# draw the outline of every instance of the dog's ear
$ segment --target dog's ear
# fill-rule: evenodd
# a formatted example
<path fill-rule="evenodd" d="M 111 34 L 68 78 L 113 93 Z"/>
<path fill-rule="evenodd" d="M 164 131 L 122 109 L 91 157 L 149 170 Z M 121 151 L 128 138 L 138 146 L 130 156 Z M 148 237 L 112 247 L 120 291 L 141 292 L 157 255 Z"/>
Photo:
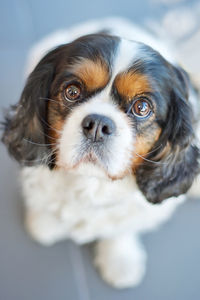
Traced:
<path fill-rule="evenodd" d="M 46 142 L 45 133 L 47 124 L 46 120 L 47 106 L 47 99 L 49 95 L 49 90 L 54 76 L 55 62 L 60 50 L 56 49 L 45 56 L 38 64 L 30 75 L 27 81 L 18 104 L 11 107 L 10 111 L 5 118 L 3 135 L 2 140 L 8 148 L 10 154 L 19 162 L 24 165 L 32 165 L 36 163 L 41 163 L 45 162 L 49 151 Z"/>
<path fill-rule="evenodd" d="M 200 169 L 199 161 L 200 157 L 200 152 L 198 148 L 195 144 L 195 137 L 192 124 L 193 116 L 188 98 L 189 76 L 179 68 L 173 67 L 173 76 L 172 80 L 173 84 L 170 94 L 170 101 L 169 101 L 167 118 L 162 127 L 162 132 L 160 137 L 151 154 L 147 157 L 150 162 L 144 161 L 142 165 L 136 170 L 136 179 L 139 187 L 149 202 L 158 203 L 167 198 L 185 193 L 191 186 L 194 180 L 195 176 L 199 173 Z"/>

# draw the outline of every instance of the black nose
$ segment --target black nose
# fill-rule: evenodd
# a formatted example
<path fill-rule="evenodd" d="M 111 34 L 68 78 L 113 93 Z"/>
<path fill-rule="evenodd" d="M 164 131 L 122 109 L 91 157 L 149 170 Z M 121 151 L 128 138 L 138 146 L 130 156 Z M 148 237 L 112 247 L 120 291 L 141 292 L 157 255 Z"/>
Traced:
<path fill-rule="evenodd" d="M 87 116 L 83 119 L 82 124 L 83 132 L 86 137 L 94 142 L 97 142 L 104 141 L 106 138 L 114 133 L 116 129 L 115 123 L 109 118 L 105 116 L 96 114 L 92 114 Z"/>

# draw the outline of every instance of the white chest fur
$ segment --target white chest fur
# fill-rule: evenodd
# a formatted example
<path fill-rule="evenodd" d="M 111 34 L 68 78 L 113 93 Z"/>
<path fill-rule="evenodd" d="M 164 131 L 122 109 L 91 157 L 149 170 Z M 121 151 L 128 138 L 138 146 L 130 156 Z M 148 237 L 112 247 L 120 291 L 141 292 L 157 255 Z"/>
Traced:
<path fill-rule="evenodd" d="M 60 232 L 55 239 L 66 238 L 71 238 L 81 243 L 91 241 L 100 238 L 112 237 L 125 232 L 131 232 L 136 233 L 148 230 L 153 228 L 168 218 L 171 214 L 176 206 L 183 200 L 181 196 L 179 200 L 172 198 L 159 205 L 153 205 L 147 202 L 144 197 L 138 189 L 136 185 L 134 177 L 130 175 L 121 180 L 112 181 L 104 176 L 100 170 L 93 169 L 91 166 L 84 167 L 78 172 L 73 171 L 69 172 L 62 170 L 51 171 L 46 167 L 40 166 L 38 167 L 30 167 L 22 169 L 23 183 L 23 188 L 25 201 L 29 216 L 29 222 L 34 220 L 32 226 L 42 233 L 43 223 L 45 223 L 45 230 L 49 230 L 52 226 Z M 46 218 L 41 224 L 41 218 Z M 35 231 L 32 227 L 31 231 Z"/>

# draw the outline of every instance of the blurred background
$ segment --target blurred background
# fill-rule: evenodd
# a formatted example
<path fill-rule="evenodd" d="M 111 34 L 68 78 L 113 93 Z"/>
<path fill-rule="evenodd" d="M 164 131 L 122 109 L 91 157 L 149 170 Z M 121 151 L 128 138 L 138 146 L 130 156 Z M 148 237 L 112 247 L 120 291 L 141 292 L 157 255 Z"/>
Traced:
<path fill-rule="evenodd" d="M 101 279 L 92 265 L 93 254 L 91 245 L 79 247 L 70 241 L 64 241 L 48 248 L 39 245 L 30 239 L 23 227 L 23 209 L 18 178 L 19 170 L 15 162 L 9 158 L 3 145 L 1 143 L 0 150 L 0 300 L 62 300 L 66 299 L 73 300 L 126 300 L 130 299 L 143 300 L 195 300 L 200 299 L 200 239 L 199 235 L 200 223 L 200 199 L 189 198 L 187 202 L 179 208 L 170 220 L 157 231 L 143 235 L 142 239 L 148 254 L 147 272 L 143 282 L 136 288 L 119 291 L 107 286 Z M 149 30 L 169 40 L 173 45 L 180 62 L 193 76 L 199 85 L 200 77 L 200 0 L 142 0 L 138 1 L 128 0 L 95 0 L 91 1 L 49 0 L 0 0 L 0 109 L 17 102 L 25 80 L 24 72 L 27 56 L 32 46 L 42 38 L 58 29 L 66 29 L 78 23 L 93 19 L 114 16 L 124 17 Z"/>

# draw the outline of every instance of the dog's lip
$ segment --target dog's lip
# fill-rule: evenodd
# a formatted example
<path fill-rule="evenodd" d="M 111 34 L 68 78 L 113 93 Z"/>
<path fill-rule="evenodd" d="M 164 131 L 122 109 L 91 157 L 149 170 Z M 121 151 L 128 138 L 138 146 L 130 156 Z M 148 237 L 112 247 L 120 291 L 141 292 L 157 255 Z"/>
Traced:
<path fill-rule="evenodd" d="M 90 147 L 92 146 L 88 147 L 87 147 L 79 153 L 79 158 L 77 159 L 78 163 L 78 164 L 85 163 L 92 163 L 93 165 L 97 165 L 102 167 L 106 169 L 106 157 L 98 146 L 98 149 L 95 149 L 95 147 Z M 96 146 L 95 144 L 94 146 Z"/>
<path fill-rule="evenodd" d="M 88 152 L 90 153 L 87 153 L 83 159 L 84 161 L 93 162 L 91 163 L 96 163 L 97 161 L 98 160 L 99 160 L 96 155 L 92 152 Z"/>

